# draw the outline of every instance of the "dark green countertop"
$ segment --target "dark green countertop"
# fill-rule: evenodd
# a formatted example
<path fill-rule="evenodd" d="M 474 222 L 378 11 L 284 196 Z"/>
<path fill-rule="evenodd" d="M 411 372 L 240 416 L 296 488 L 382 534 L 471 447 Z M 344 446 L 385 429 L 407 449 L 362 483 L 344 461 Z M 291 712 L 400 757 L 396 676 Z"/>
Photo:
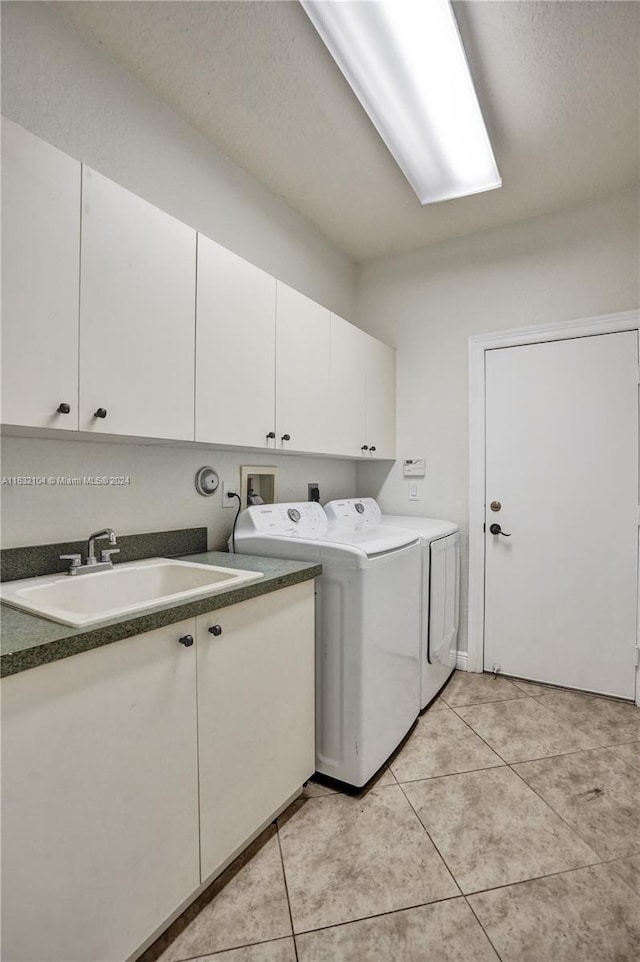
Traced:
<path fill-rule="evenodd" d="M 248 600 L 319 576 L 323 572 L 320 565 L 214 551 L 180 557 L 181 560 L 264 572 L 264 577 L 258 582 L 168 607 L 111 620 L 87 628 L 73 628 L 29 614 L 6 605 L 1 605 L 0 677 L 7 676 L 187 619 Z"/>

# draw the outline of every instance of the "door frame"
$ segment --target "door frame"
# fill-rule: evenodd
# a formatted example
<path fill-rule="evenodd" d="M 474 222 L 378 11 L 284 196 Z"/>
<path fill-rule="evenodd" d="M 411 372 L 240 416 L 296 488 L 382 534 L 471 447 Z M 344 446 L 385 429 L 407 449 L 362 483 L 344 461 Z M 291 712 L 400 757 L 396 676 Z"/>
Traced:
<path fill-rule="evenodd" d="M 626 331 L 640 331 L 640 309 L 612 314 L 471 336 L 469 340 L 469 574 L 468 601 L 468 640 L 467 671 L 483 672 L 484 656 L 485 582 L 485 479 L 486 463 L 485 440 L 486 429 L 485 406 L 485 352 L 494 349 Z M 640 705 L 640 684 L 638 680 L 640 669 L 636 667 L 636 704 Z M 637 621 L 637 633 L 640 620 L 640 606 Z"/>

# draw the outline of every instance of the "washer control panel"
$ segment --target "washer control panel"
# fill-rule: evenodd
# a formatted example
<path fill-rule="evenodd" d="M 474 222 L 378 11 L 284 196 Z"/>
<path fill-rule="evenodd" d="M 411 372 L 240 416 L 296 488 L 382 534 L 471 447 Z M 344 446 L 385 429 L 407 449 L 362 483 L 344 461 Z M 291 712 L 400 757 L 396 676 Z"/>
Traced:
<path fill-rule="evenodd" d="M 298 536 L 300 537 L 317 535 L 325 532 L 328 525 L 327 517 L 321 505 L 315 502 L 290 503 L 250 506 L 242 512 L 238 522 L 239 527 L 247 531 L 252 530 L 257 532 Z"/>

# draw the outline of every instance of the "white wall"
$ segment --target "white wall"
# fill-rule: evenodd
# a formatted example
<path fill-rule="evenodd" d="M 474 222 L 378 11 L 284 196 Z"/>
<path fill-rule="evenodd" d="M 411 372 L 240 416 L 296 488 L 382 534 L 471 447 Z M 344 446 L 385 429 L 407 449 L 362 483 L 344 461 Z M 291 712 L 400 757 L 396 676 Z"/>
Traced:
<path fill-rule="evenodd" d="M 37 2 L 7 2 L 2 4 L 2 113 L 34 133 L 160 207 L 275 276 L 349 320 L 354 314 L 354 267 L 348 259 L 329 244 L 319 232 L 246 173 L 242 171 L 101 51 L 100 47 L 79 37 L 48 5 Z"/>
<path fill-rule="evenodd" d="M 2 486 L 2 541 L 4 548 L 87 538 L 91 532 L 107 525 L 121 535 L 194 526 L 208 526 L 209 548 L 224 549 L 235 514 L 234 508 L 222 508 L 222 486 L 209 499 L 199 495 L 194 488 L 195 472 L 204 465 L 214 466 L 222 481 L 232 481 L 240 486 L 240 465 L 277 465 L 279 472 L 277 500 L 307 500 L 307 482 L 318 482 L 323 500 L 355 495 L 355 466 L 352 461 L 223 451 L 213 449 L 55 439 L 11 438 L 2 439 L 2 476 L 104 477 L 130 476 L 131 484 L 117 487 L 85 485 Z"/>
<path fill-rule="evenodd" d="M 631 309 L 639 306 L 639 192 L 633 189 L 578 208 L 530 219 L 512 226 L 473 235 L 412 253 L 373 261 L 360 268 L 357 324 L 397 347 L 398 396 L 397 401 L 398 461 L 392 469 L 382 465 L 358 465 L 358 494 L 379 497 L 384 510 L 452 519 L 461 524 L 465 535 L 462 594 L 462 644 L 466 647 L 466 624 L 468 497 L 468 336 Z M 419 484 L 421 501 L 409 503 L 407 482 L 402 479 L 401 458 L 426 457 L 428 477 Z"/>
<path fill-rule="evenodd" d="M 39 136 L 101 172 L 348 319 L 354 314 L 355 274 L 352 263 L 328 243 L 319 232 L 229 160 L 102 53 L 99 47 L 77 36 L 45 3 L 2 4 L 2 113 Z M 225 480 L 239 481 L 240 464 L 273 463 L 280 467 L 280 499 L 307 499 L 307 481 L 318 481 L 326 498 L 355 495 L 355 466 L 350 462 L 137 445 L 7 438 L 3 444 L 3 476 L 53 475 L 58 476 L 131 475 L 131 485 L 123 489 L 86 487 L 2 488 L 3 546 L 15 546 L 86 537 L 90 531 L 106 524 L 123 534 L 193 525 L 208 525 L 210 546 L 221 547 L 227 539 L 234 511 L 221 509 L 221 494 L 205 500 L 193 490 L 195 469 L 210 462 Z"/>

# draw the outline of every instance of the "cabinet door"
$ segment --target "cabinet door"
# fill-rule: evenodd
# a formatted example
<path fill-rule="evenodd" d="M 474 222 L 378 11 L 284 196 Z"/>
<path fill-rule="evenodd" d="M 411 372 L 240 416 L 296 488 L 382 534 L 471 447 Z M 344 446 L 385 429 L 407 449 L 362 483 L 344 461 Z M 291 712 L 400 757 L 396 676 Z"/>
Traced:
<path fill-rule="evenodd" d="M 178 637 L 196 633 L 193 619 L 5 678 L 2 683 L 3 808 L 2 812 L 3 958 L 15 962 L 103 962 L 128 958 L 199 884 L 196 709 L 195 704 L 195 648 L 178 645 Z"/>
<path fill-rule="evenodd" d="M 277 291 L 276 382 L 276 449 L 323 453 L 329 451 L 330 355 L 330 312 L 312 300 L 278 281 Z"/>
<path fill-rule="evenodd" d="M 74 429 L 78 428 L 78 313 L 80 250 L 80 163 L 3 117 L 2 127 L 2 419 L 4 423 L 29 426 Z"/>
<path fill-rule="evenodd" d="M 80 329 L 80 429 L 100 433 L 187 440 L 194 439 L 194 369 L 196 232 L 103 176 L 85 167 L 83 175 Z M 107 413 L 103 419 L 94 415 L 100 409 Z"/>
<path fill-rule="evenodd" d="M 202 235 L 198 235 L 196 371 L 196 440 L 252 447 L 274 447 L 274 440 L 267 437 L 275 431 L 275 326 L 276 282 L 274 278 Z"/>
<path fill-rule="evenodd" d="M 368 335 L 336 315 L 331 314 L 330 410 L 331 424 L 328 453 L 354 456 L 361 455 L 366 442 L 366 384 Z"/>
<path fill-rule="evenodd" d="M 314 582 L 306 582 L 198 618 L 197 643 L 201 850 L 201 871 L 203 881 L 220 869 L 267 820 L 298 790 L 314 771 Z M 217 623 L 223 632 L 214 636 L 208 629 Z"/>
<path fill-rule="evenodd" d="M 395 459 L 395 350 L 394 350 L 371 336 L 368 340 L 367 363 L 367 442 L 371 455 L 375 458 Z"/>

